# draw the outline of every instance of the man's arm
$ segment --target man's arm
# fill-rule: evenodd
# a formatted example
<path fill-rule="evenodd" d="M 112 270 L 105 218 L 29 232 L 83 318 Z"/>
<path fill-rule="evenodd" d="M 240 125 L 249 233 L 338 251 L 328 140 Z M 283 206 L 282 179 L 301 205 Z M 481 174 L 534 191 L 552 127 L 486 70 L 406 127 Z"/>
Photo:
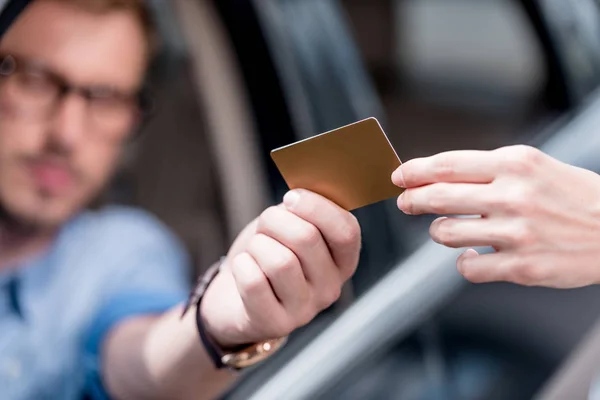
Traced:
<path fill-rule="evenodd" d="M 319 312 L 328 307 L 338 299 L 343 285 L 352 275 L 357 267 L 360 249 L 360 226 L 353 215 L 320 196 L 304 190 L 295 190 L 284 197 L 284 204 L 269 208 L 240 234 L 230 249 L 219 273 L 208 287 L 202 300 L 200 314 L 207 334 L 222 347 L 227 348 L 288 336 L 293 330 L 310 322 Z M 197 330 L 194 310 L 190 310 L 183 321 L 179 320 L 182 310 L 178 307 L 159 317 L 136 317 L 116 325 L 102 342 L 102 375 L 105 388 L 117 399 L 213 399 L 234 379 L 230 373 L 216 370 L 202 345 Z"/>
<path fill-rule="evenodd" d="M 217 370 L 205 350 L 199 338 L 195 322 L 195 310 L 189 310 L 183 320 L 180 319 L 182 307 L 177 307 L 161 316 L 136 317 L 122 323 L 113 330 L 106 339 L 102 349 L 102 374 L 105 387 L 116 399 L 214 399 L 228 387 L 235 379 L 235 375 L 226 370 Z"/>

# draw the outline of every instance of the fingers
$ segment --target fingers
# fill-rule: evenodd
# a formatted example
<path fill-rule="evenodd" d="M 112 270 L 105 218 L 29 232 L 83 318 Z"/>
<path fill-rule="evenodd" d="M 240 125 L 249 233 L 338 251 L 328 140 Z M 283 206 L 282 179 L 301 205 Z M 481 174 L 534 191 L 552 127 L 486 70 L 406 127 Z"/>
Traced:
<path fill-rule="evenodd" d="M 282 321 L 286 319 L 284 307 L 279 303 L 271 286 L 265 274 L 252 256 L 245 252 L 243 252 L 234 257 L 230 262 L 229 266 L 239 293 L 242 300 L 248 313 L 249 318 L 270 324 L 274 321 Z"/>
<path fill-rule="evenodd" d="M 435 220 L 430 227 L 430 235 L 435 242 L 452 248 L 475 247 L 479 247 L 490 246 L 496 248 L 507 248 L 519 241 L 519 230 L 515 227 L 515 223 L 511 223 L 503 220 L 492 220 L 484 218 L 452 218 L 442 217 Z"/>
<path fill-rule="evenodd" d="M 254 327 L 261 326 L 271 332 L 288 332 L 307 323 L 321 311 L 332 304 L 339 298 L 343 282 L 352 275 L 358 263 L 360 247 L 360 229 L 354 216 L 322 197 L 304 190 L 296 190 L 285 196 L 284 206 L 274 206 L 266 210 L 247 231 L 250 236 L 245 243 L 239 242 L 240 253 L 235 257 L 230 267 L 249 321 Z"/>
<path fill-rule="evenodd" d="M 487 215 L 493 207 L 497 199 L 494 199 L 488 185 L 482 184 L 458 184 L 438 183 L 406 190 L 402 194 L 398 199 L 398 207 L 404 212 L 409 215 L 432 214 L 482 215 Z"/>
<path fill-rule="evenodd" d="M 413 159 L 406 162 L 397 169 L 392 176 L 392 181 L 397 185 L 404 188 L 413 188 L 439 182 L 460 183 L 488 183 L 493 181 L 500 167 L 498 157 L 493 157 L 490 151 L 480 151 L 470 150 L 468 151 L 452 151 L 438 154 L 430 157 Z"/>
<path fill-rule="evenodd" d="M 444 152 L 430 157 L 420 158 L 407 161 L 392 174 L 392 181 L 397 185 L 404 188 L 412 188 L 430 184 L 443 182 L 452 183 L 489 183 L 495 180 L 499 174 L 527 175 L 552 159 L 534 147 L 523 145 L 516 145 L 503 147 L 492 151 L 481 151 L 469 150 Z"/>
<path fill-rule="evenodd" d="M 511 253 L 499 252 L 479 255 L 475 250 L 469 249 L 457 259 L 457 269 L 466 279 L 473 283 L 508 282 L 516 283 L 520 285 L 531 286 L 543 284 L 545 279 L 547 279 L 547 273 L 542 266 L 529 263 L 524 258 Z"/>
<path fill-rule="evenodd" d="M 334 261 L 320 231 L 315 226 L 292 213 L 280 207 L 271 207 L 261 215 L 257 229 L 258 233 L 271 238 L 295 256 L 298 263 L 298 270 L 304 275 L 299 277 L 295 271 L 292 276 L 284 271 L 280 271 L 280 279 L 290 279 L 289 285 L 293 285 L 301 279 L 304 285 L 310 286 L 314 296 L 313 300 L 318 302 L 318 307 L 326 307 L 333 303 L 339 296 L 339 292 L 343 283 L 347 279 Z M 273 258 L 272 254 L 264 253 L 264 258 Z"/>
<path fill-rule="evenodd" d="M 510 268 L 507 265 L 503 254 L 496 253 L 479 255 L 474 249 L 469 249 L 459 256 L 457 263 L 457 269 L 464 278 L 473 283 L 485 283 L 490 282 L 505 281 L 508 277 Z"/>
<path fill-rule="evenodd" d="M 293 251 L 283 245 L 271 237 L 263 234 L 259 234 L 254 236 L 248 246 L 247 252 L 255 261 L 259 266 L 269 281 L 272 288 L 276 296 L 286 309 L 294 312 L 303 308 L 306 303 L 310 301 L 310 291 L 299 260 L 296 256 Z"/>
<path fill-rule="evenodd" d="M 358 263 L 361 240 L 360 227 L 355 217 L 350 213 L 321 196 L 306 190 L 293 190 L 284 196 L 284 203 L 287 209 L 300 218 L 316 227 L 324 239 L 334 261 L 345 280 L 353 274 Z"/>

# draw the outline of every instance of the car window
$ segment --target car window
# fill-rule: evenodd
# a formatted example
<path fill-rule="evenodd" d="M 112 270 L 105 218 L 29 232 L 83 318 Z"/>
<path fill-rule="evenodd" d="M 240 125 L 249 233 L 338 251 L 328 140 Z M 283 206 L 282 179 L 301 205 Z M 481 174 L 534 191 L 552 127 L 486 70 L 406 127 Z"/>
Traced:
<path fill-rule="evenodd" d="M 598 9 L 597 2 L 593 0 L 569 1 L 545 0 L 539 2 L 541 10 L 552 29 L 551 38 L 555 44 L 556 52 L 561 56 L 561 66 L 570 85 L 569 96 L 578 101 L 583 99 L 598 86 L 600 79 L 600 16 Z"/>
<path fill-rule="evenodd" d="M 356 36 L 378 85 L 390 124 L 388 131 L 402 158 L 406 159 L 457 148 L 492 148 L 514 141 L 526 132 L 526 127 L 537 122 L 552 112 L 544 103 L 544 92 L 548 75 L 542 47 L 524 9 L 519 2 L 508 0 L 397 0 L 393 2 L 346 0 L 345 4 Z"/>

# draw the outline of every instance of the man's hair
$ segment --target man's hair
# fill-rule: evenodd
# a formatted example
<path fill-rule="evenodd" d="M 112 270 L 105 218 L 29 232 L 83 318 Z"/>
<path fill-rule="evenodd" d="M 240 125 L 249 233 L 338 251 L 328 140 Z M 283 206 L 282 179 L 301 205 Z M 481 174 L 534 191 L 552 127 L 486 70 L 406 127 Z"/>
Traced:
<path fill-rule="evenodd" d="M 156 23 L 147 0 L 53 0 L 73 4 L 85 10 L 96 13 L 108 13 L 116 11 L 120 11 L 131 12 L 139 22 L 142 28 L 147 40 L 150 56 L 152 56 L 158 51 L 159 41 Z"/>

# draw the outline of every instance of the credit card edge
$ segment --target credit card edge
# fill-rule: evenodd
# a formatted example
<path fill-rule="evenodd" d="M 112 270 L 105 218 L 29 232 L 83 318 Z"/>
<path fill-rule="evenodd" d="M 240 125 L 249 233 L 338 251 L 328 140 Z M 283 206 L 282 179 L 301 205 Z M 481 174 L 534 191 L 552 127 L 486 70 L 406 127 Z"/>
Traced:
<path fill-rule="evenodd" d="M 327 131 L 307 138 L 305 138 L 300 140 L 271 150 L 271 154 L 279 151 L 294 145 L 302 143 L 319 137 L 337 131 L 365 122 L 372 119 L 376 121 L 381 130 L 387 138 L 384 131 L 376 117 L 369 117 L 364 119 Z M 391 147 L 391 142 L 390 145 Z"/>

